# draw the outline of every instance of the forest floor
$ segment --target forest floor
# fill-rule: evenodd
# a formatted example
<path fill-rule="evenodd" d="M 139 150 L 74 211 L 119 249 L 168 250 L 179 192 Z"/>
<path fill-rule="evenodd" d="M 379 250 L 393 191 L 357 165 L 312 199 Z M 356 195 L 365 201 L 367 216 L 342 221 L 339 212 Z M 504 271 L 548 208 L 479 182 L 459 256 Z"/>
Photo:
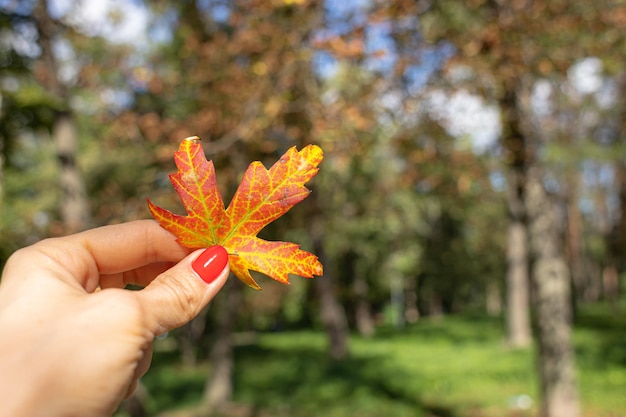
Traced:
<path fill-rule="evenodd" d="M 528 417 L 537 415 L 538 389 L 534 371 L 535 358 L 533 349 L 509 350 L 504 343 L 504 327 L 501 319 L 465 315 L 449 316 L 439 320 L 424 319 L 403 329 L 379 328 L 374 338 L 350 337 L 350 358 L 338 364 L 327 358 L 325 334 L 314 331 L 291 331 L 258 334 L 253 343 L 243 345 L 236 348 L 235 393 L 234 403 L 224 416 L 247 417 Z M 626 417 L 626 311 L 616 314 L 601 305 L 582 309 L 576 320 L 575 340 L 583 417 Z M 181 416 L 199 402 L 209 368 L 206 364 L 190 368 L 182 367 L 179 362 L 168 363 L 156 350 L 153 368 L 142 380 L 148 392 L 147 406 L 151 416 L 166 410 L 178 409 Z"/>

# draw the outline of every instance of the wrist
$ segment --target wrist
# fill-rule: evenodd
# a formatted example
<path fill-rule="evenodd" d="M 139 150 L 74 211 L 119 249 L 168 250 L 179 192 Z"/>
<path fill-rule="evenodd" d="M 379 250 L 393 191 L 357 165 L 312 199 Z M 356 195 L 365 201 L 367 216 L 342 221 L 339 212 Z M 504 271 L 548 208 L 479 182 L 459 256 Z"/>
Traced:
<path fill-rule="evenodd" d="M 26 363 L 3 349 L 0 349 L 0 415 L 4 415 L 18 417 L 26 417 L 37 416 L 45 414 L 50 415 L 49 410 L 44 410 L 40 409 L 41 404 L 49 404 L 46 398 L 49 392 L 42 381 L 43 377 L 32 362 Z"/>
<path fill-rule="evenodd" d="M 15 416 L 55 416 L 54 386 L 57 386 L 55 367 L 61 365 L 57 359 L 52 362 L 46 359 L 47 348 L 39 341 L 27 336 L 27 332 L 20 329 L 9 331 L 5 328 L 0 334 L 0 415 Z"/>

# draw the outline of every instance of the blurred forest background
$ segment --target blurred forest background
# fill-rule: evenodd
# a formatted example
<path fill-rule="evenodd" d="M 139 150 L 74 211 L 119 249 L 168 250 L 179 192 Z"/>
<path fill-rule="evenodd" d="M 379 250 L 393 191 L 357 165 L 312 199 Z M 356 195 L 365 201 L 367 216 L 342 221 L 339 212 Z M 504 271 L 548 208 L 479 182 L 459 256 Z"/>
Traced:
<path fill-rule="evenodd" d="M 20 246 L 91 227 L 149 217 L 145 197 L 182 214 L 182 207 L 168 180 L 178 142 L 187 136 L 200 135 L 207 157 L 215 162 L 221 192 L 228 201 L 249 162 L 261 159 L 268 167 L 289 147 L 316 143 L 326 151 L 319 175 L 309 184 L 313 195 L 260 234 L 267 239 L 295 241 L 321 257 L 325 274 L 311 281 L 294 276 L 289 287 L 259 277 L 263 292 L 252 291 L 233 279 L 212 305 L 192 323 L 156 342 L 154 364 L 139 390 L 119 411 L 120 416 L 170 415 L 279 416 L 542 416 L 547 417 L 626 416 L 626 324 L 623 295 L 626 243 L 626 2 L 620 0 L 465 0 L 180 0 L 0 0 L 0 263 Z"/>

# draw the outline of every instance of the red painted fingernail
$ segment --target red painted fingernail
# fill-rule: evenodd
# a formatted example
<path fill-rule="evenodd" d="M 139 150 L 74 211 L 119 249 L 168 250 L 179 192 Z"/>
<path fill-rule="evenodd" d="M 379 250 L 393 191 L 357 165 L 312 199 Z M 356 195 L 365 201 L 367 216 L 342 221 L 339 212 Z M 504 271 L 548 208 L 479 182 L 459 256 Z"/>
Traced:
<path fill-rule="evenodd" d="M 199 255 L 197 259 L 192 262 L 192 269 L 199 275 L 201 279 L 207 283 L 210 283 L 215 280 L 224 269 L 228 262 L 228 254 L 225 248 L 221 246 L 213 246 L 206 249 L 203 253 Z"/>

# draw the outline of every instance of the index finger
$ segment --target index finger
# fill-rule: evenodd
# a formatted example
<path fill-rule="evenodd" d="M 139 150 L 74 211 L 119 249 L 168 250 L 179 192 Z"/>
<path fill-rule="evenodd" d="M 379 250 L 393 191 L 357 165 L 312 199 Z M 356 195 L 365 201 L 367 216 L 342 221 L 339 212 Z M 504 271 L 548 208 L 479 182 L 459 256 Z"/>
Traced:
<path fill-rule="evenodd" d="M 114 225 L 100 227 L 66 237 L 70 241 L 85 248 L 96 264 L 98 271 L 102 274 L 112 274 L 131 270 L 143 266 L 155 263 L 168 262 L 178 262 L 192 251 L 178 244 L 175 237 L 152 220 L 141 220 L 131 222 Z"/>
<path fill-rule="evenodd" d="M 156 263 L 170 262 L 174 263 L 180 261 L 191 251 L 179 245 L 175 237 L 151 220 L 142 220 L 96 228 L 76 234 L 58 238 L 46 239 L 15 253 L 8 262 L 13 270 L 30 270 L 33 264 L 48 271 L 58 278 L 72 284 L 78 284 L 90 293 L 98 286 L 101 274 L 116 274 Z"/>

